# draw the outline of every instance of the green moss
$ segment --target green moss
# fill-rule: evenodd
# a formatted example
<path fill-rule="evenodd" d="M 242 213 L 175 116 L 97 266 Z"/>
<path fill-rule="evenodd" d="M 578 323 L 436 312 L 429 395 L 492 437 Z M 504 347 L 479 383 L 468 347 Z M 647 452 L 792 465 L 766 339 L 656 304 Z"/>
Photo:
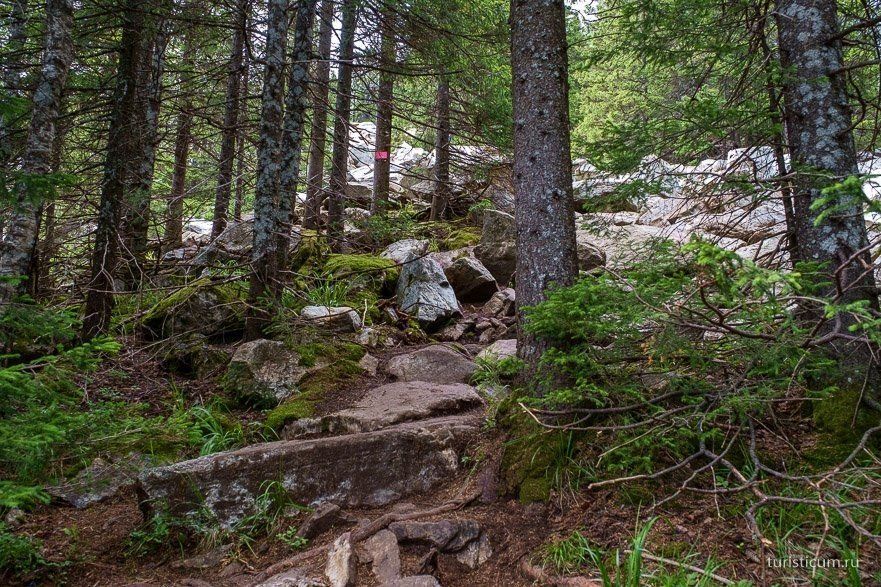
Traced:
<path fill-rule="evenodd" d="M 211 281 L 210 277 L 202 277 L 180 288 L 161 299 L 155 304 L 144 314 L 143 321 L 145 323 L 159 319 L 166 315 L 168 311 L 188 301 L 200 288 L 211 286 Z"/>
<path fill-rule="evenodd" d="M 482 233 L 480 228 L 471 226 L 466 226 L 451 231 L 441 242 L 441 248 L 444 250 L 453 250 L 477 244 L 480 240 Z"/>
<path fill-rule="evenodd" d="M 316 231 L 312 230 L 303 230 L 301 233 L 301 239 L 297 249 L 290 254 L 289 259 L 289 267 L 291 271 L 296 271 L 307 265 L 319 265 L 321 261 L 330 253 L 330 249 L 325 238 Z"/>
<path fill-rule="evenodd" d="M 374 287 L 380 290 L 388 290 L 394 287 L 399 275 L 399 268 L 394 261 L 375 255 L 367 254 L 331 254 L 327 259 L 324 266 L 324 272 L 338 279 L 358 279 L 369 288 Z"/>
<path fill-rule="evenodd" d="M 314 394 L 302 393 L 286 401 L 267 413 L 265 423 L 267 429 L 277 432 L 281 430 L 285 424 L 299 419 L 313 417 L 315 413 L 316 406 L 324 397 L 320 394 Z"/>
<path fill-rule="evenodd" d="M 519 501 L 524 504 L 536 502 L 546 502 L 550 497 L 550 482 L 547 478 L 541 477 L 529 478 L 523 481 L 520 485 L 518 496 Z"/>
<path fill-rule="evenodd" d="M 875 425 L 870 412 L 860 405 L 861 390 L 856 388 L 837 389 L 826 398 L 812 402 L 814 426 L 819 433 L 817 447 L 805 452 L 805 457 L 810 463 L 820 466 L 838 463 L 849 454 L 867 429 Z"/>
<path fill-rule="evenodd" d="M 233 362 L 229 364 L 225 373 L 219 383 L 224 392 L 239 405 L 261 409 L 265 409 L 276 405 L 278 401 L 270 389 L 254 379 L 246 364 Z"/>
<path fill-rule="evenodd" d="M 353 357 L 353 349 L 347 349 L 343 344 L 336 347 L 342 352 L 335 361 L 308 374 L 300 381 L 298 393 L 267 413 L 265 422 L 265 426 L 269 429 L 278 432 L 287 423 L 298 419 L 312 417 L 316 415 L 316 407 L 324 398 L 327 392 L 342 384 L 353 381 L 363 373 L 363 369 L 359 366 L 357 362 L 346 358 L 346 352 Z"/>
<path fill-rule="evenodd" d="M 358 363 L 347 358 L 339 357 L 336 361 L 306 375 L 301 381 L 299 387 L 301 393 L 322 395 L 326 392 L 344 383 L 355 380 L 364 372 Z"/>
<path fill-rule="evenodd" d="M 300 365 L 306 367 L 312 367 L 324 360 L 331 361 L 335 361 L 341 358 L 356 362 L 362 358 L 366 351 L 359 345 L 343 341 L 326 342 L 320 341 L 314 341 L 298 344 L 291 347 L 300 357 Z"/>
<path fill-rule="evenodd" d="M 559 468 L 567 465 L 565 455 L 561 454 L 561 447 L 567 446 L 567 433 L 549 431 L 540 427 L 530 418 L 516 407 L 516 398 L 512 395 L 499 407 L 499 421 L 508 434 L 509 441 L 504 446 L 501 467 L 501 479 L 505 493 L 516 494 L 524 502 L 547 500 L 555 480 L 560 480 L 563 476 Z"/>

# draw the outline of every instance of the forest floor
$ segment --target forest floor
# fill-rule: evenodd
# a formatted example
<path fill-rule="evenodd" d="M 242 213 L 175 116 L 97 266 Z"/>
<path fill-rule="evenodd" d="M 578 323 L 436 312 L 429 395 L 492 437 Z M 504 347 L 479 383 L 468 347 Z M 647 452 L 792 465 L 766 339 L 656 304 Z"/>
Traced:
<path fill-rule="evenodd" d="M 54 564 L 50 574 L 26 579 L 22 584 L 109 585 L 188 585 L 194 587 L 251 585 L 261 571 L 297 552 L 276 537 L 299 522 L 296 516 L 277 525 L 267 536 L 226 548 L 203 544 L 163 545 L 146 553 L 131 553 L 132 535 L 145 528 L 136 493 L 130 488 L 108 500 L 82 510 L 56 504 L 41 506 L 28 514 L 16 532 L 41 540 L 45 557 Z M 548 545 L 558 544 L 577 531 L 600 550 L 625 552 L 646 515 L 646 504 L 655 496 L 671 494 L 678 488 L 675 484 L 661 481 L 585 491 L 573 486 L 553 491 L 549 502 L 524 504 L 514 497 L 502 495 L 490 503 L 474 503 L 443 518 L 464 517 L 478 521 L 491 540 L 493 556 L 474 571 L 445 557 L 438 557 L 432 572 L 445 587 L 536 584 L 521 570 L 524 560 L 540 568 L 552 555 Z M 659 518 L 650 532 L 645 551 L 648 555 L 682 562 L 705 569 L 709 560 L 715 575 L 733 580 L 747 579 L 757 585 L 792 584 L 779 572 L 769 568 L 764 555 L 758 553 L 737 504 L 708 495 L 686 494 L 650 514 Z M 222 393 L 215 379 L 183 379 L 161 370 L 149 344 L 129 340 L 124 353 L 107 361 L 91 380 L 96 387 L 112 386 L 126 401 L 146 403 L 155 415 L 168 411 L 177 391 L 192 401 L 203 402 Z M 318 406 L 319 415 L 353 405 L 367 390 L 388 381 L 383 374 L 371 378 L 366 375 L 333 391 Z M 464 494 L 478 482 L 475 467 L 444 483 L 440 489 L 405 500 L 423 509 Z M 469 453 L 485 455 L 485 462 L 498 462 L 505 440 L 504 431 L 487 426 Z M 683 577 L 664 584 L 699 584 L 700 573 L 645 559 L 648 575 Z M 308 547 L 331 543 L 341 530 L 359 520 L 376 518 L 388 508 L 347 510 L 351 522 L 317 537 Z M 424 572 L 426 550 L 407 546 L 402 552 L 404 575 Z M 322 577 L 325 557 L 316 557 L 301 567 L 312 576 Z M 359 569 L 359 585 L 374 585 L 368 565 Z M 865 559 L 862 570 L 872 574 L 881 561 Z M 384 351 L 382 358 L 416 348 L 404 346 Z M 258 414 L 244 411 L 233 415 L 243 421 L 256 418 Z"/>

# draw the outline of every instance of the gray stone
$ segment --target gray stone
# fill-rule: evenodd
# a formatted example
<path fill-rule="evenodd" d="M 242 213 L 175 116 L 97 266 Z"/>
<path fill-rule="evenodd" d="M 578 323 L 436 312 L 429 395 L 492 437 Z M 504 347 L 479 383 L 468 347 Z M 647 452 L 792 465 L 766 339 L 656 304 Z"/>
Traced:
<path fill-rule="evenodd" d="M 378 368 L 379 364 L 379 360 L 375 357 L 367 353 L 359 360 L 359 366 L 364 370 L 366 374 L 372 377 L 376 375 Z"/>
<path fill-rule="evenodd" d="M 443 553 L 456 553 L 461 551 L 470 543 L 478 539 L 481 533 L 480 525 L 477 521 L 469 519 L 459 519 L 455 520 L 444 520 L 428 522 L 420 521 L 408 521 L 394 522 L 387 528 L 395 534 L 399 542 L 405 542 L 426 544 L 431 546 Z"/>
<path fill-rule="evenodd" d="M 428 250 L 429 244 L 429 240 L 409 239 L 405 239 L 391 244 L 379 254 L 382 257 L 391 260 L 400 265 L 426 255 Z"/>
<path fill-rule="evenodd" d="M 56 485 L 45 487 L 46 492 L 53 498 L 69 504 L 78 509 L 82 509 L 110 498 L 118 494 L 121 490 L 135 485 L 140 472 L 147 464 L 147 458 L 141 455 L 133 455 L 116 462 L 109 462 L 97 457 L 89 466 L 82 470 L 70 481 Z"/>
<path fill-rule="evenodd" d="M 470 568 L 474 569 L 486 562 L 493 554 L 489 538 L 485 532 L 481 534 L 479 539 L 469 542 L 466 547 L 456 554 L 456 559 Z"/>
<path fill-rule="evenodd" d="M 444 271 L 459 300 L 470 303 L 487 301 L 498 289 L 497 282 L 487 268 L 478 260 L 472 257 L 460 257 L 449 265 Z"/>
<path fill-rule="evenodd" d="M 385 367 L 385 371 L 400 381 L 422 381 L 436 383 L 468 383 L 477 367 L 475 363 L 461 354 L 443 345 L 432 345 L 415 351 L 391 357 Z"/>
<path fill-rule="evenodd" d="M 324 580 L 308 576 L 304 570 L 300 569 L 292 569 L 269 578 L 265 581 L 258 584 L 254 587 L 326 587 L 327 583 Z"/>
<path fill-rule="evenodd" d="M 506 288 L 493 295 L 490 299 L 481 309 L 481 314 L 489 316 L 499 317 L 514 316 L 516 311 L 516 291 L 512 288 Z"/>
<path fill-rule="evenodd" d="M 399 308 L 417 319 L 421 327 L 429 332 L 441 327 L 453 317 L 461 314 L 455 293 L 437 261 L 424 257 L 406 263 L 402 268 L 397 287 L 397 299 Z"/>
<path fill-rule="evenodd" d="M 201 250 L 192 261 L 191 265 L 195 268 L 199 268 L 213 264 L 233 260 L 245 260 L 249 258 L 253 242 L 253 235 L 254 225 L 253 218 L 236 222 L 231 222 L 224 231 L 219 234 L 209 245 Z"/>
<path fill-rule="evenodd" d="M 325 575 L 328 579 L 331 587 L 353 587 L 356 585 L 357 569 L 357 559 L 352 541 L 350 533 L 345 533 L 338 538 L 332 545 L 329 551 L 327 563 L 325 569 Z"/>
<path fill-rule="evenodd" d="M 242 343 L 236 350 L 229 365 L 227 380 L 232 383 L 238 396 L 265 403 L 279 403 L 291 395 L 296 389 L 297 385 L 309 369 L 301 365 L 299 355 L 281 342 L 263 339 Z"/>
<path fill-rule="evenodd" d="M 504 212 L 493 210 L 489 210 L 484 213 L 484 222 L 481 240 L 474 250 L 474 255 L 489 271 L 499 284 L 508 284 L 516 269 L 516 227 L 514 217 Z"/>
<path fill-rule="evenodd" d="M 381 586 L 400 578 L 401 568 L 400 552 L 395 534 L 388 530 L 381 530 L 365 541 L 364 548 L 371 563 L 373 575 Z"/>
<path fill-rule="evenodd" d="M 296 536 L 310 540 L 330 529 L 340 520 L 342 513 L 341 507 L 331 502 L 327 502 L 317 506 L 314 511 L 299 527 Z"/>
<path fill-rule="evenodd" d="M 226 544 L 212 549 L 206 552 L 187 559 L 172 562 L 170 567 L 180 569 L 197 569 L 202 570 L 217 567 L 225 560 L 232 550 L 233 544 Z"/>
<path fill-rule="evenodd" d="M 356 332 L 360 330 L 362 325 L 361 319 L 357 312 L 349 307 L 305 306 L 300 314 L 300 318 L 308 323 L 328 330 L 334 332 Z"/>
<path fill-rule="evenodd" d="M 430 575 L 418 575 L 414 576 L 403 577 L 385 585 L 382 587 L 441 587 L 441 585 L 436 578 Z"/>
<path fill-rule="evenodd" d="M 229 290 L 218 284 L 214 284 L 209 277 L 201 277 L 180 288 L 152 307 L 144 316 L 142 320 L 143 331 L 151 339 L 163 339 L 183 335 L 200 334 L 211 337 L 238 331 L 243 327 L 243 317 L 245 306 L 242 301 L 233 297 Z"/>
<path fill-rule="evenodd" d="M 493 343 L 478 354 L 476 358 L 486 360 L 493 360 L 497 361 L 512 357 L 516 357 L 517 353 L 517 339 L 503 339 Z"/>
<path fill-rule="evenodd" d="M 576 233 L 577 257 L 580 271 L 588 271 L 605 265 L 606 261 L 606 256 L 604 252 L 594 244 L 594 237 L 588 232 L 579 230 Z"/>
<path fill-rule="evenodd" d="M 320 419 L 320 430 L 332 433 L 356 433 L 377 430 L 404 422 L 413 422 L 430 419 L 441 415 L 459 413 L 478 407 L 482 404 L 482 400 L 473 387 L 460 384 L 436 384 L 416 381 L 392 383 L 372 389 L 352 407 L 325 416 Z"/>
<path fill-rule="evenodd" d="M 267 480 L 279 480 L 293 501 L 312 505 L 333 501 L 344 507 L 379 506 L 393 502 L 407 495 L 428 490 L 455 474 L 458 466 L 457 451 L 478 429 L 463 417 L 448 417 L 398 425 L 376 431 L 325 438 L 255 444 L 238 450 L 219 453 L 144 471 L 139 478 L 138 489 L 144 511 L 166 510 L 174 516 L 193 515 L 204 507 L 225 528 L 230 528 L 251 512 Z"/>

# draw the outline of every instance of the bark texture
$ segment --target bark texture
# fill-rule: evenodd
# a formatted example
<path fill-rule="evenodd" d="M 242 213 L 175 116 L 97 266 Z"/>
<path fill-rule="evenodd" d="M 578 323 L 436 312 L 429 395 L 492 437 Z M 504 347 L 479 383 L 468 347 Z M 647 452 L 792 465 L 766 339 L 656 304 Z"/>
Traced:
<path fill-rule="evenodd" d="M 861 195 L 858 188 L 837 198 L 835 212 L 818 223 L 818 217 L 822 210 L 813 207 L 822 197 L 821 190 L 858 174 L 856 149 L 853 138 L 851 113 L 848 103 L 840 40 L 834 40 L 838 33 L 836 0 L 778 0 L 776 13 L 781 64 L 787 73 L 783 87 L 785 121 L 793 169 L 796 173 L 793 201 L 796 239 L 801 260 L 825 263 L 827 279 L 833 284 L 826 293 L 842 304 L 867 299 L 873 308 L 877 308 L 877 292 L 873 275 Z M 847 327 L 855 322 L 854 317 L 844 314 L 839 324 L 827 323 L 826 332 L 838 331 L 847 334 Z M 869 358 L 868 353 L 833 340 L 833 345 L 841 353 L 856 353 L 855 359 Z M 808 308 L 808 312 L 819 319 L 821 308 Z"/>
<path fill-rule="evenodd" d="M 221 143 L 220 157 L 211 235 L 214 239 L 227 227 L 233 178 L 232 174 L 235 156 L 238 118 L 239 114 L 245 29 L 247 4 L 244 0 L 240 0 L 236 7 L 237 24 L 232 38 L 230 58 L 228 65 L 224 116 Z"/>
<path fill-rule="evenodd" d="M 183 67 L 180 83 L 183 90 L 181 98 L 182 102 L 178 113 L 174 147 L 174 158 L 171 189 L 169 194 L 166 223 L 164 237 L 164 244 L 166 249 L 173 249 L 182 246 L 182 238 L 184 215 L 183 207 L 186 188 L 186 180 L 194 114 L 192 101 L 189 94 L 191 81 L 192 57 L 191 37 L 188 35 L 185 39 L 182 59 Z"/>
<path fill-rule="evenodd" d="M 241 80 L 241 101 L 239 117 L 239 126 L 237 138 L 236 189 L 233 216 L 234 220 L 241 221 L 243 212 L 245 185 L 245 162 L 247 146 L 247 140 L 246 131 L 248 119 L 249 80 L 250 62 L 247 52 L 244 56 L 243 69 Z"/>
<path fill-rule="evenodd" d="M 139 10 L 148 11 L 145 18 L 138 74 L 136 78 L 138 103 L 135 109 L 131 130 L 139 143 L 128 174 L 131 186 L 126 193 L 122 232 L 125 251 L 122 278 L 130 288 L 135 288 L 141 281 L 145 272 L 150 222 L 151 191 L 154 177 L 156 149 L 158 142 L 158 126 L 161 103 L 166 50 L 169 38 L 169 23 L 168 18 L 171 5 L 170 0 L 156 0 L 145 7 L 143 2 L 139 6 Z"/>
<path fill-rule="evenodd" d="M 331 48 L 333 31 L 334 0 L 323 0 L 319 17 L 320 23 L 318 49 L 318 60 L 314 67 L 313 88 L 313 115 L 310 133 L 310 146 L 307 176 L 307 198 L 303 224 L 304 228 L 315 229 L 319 227 L 319 215 L 324 199 L 324 191 L 323 186 L 326 149 Z"/>
<path fill-rule="evenodd" d="M 434 190 L 430 215 L 431 220 L 439 220 L 443 218 L 450 198 L 450 179 L 449 175 L 450 163 L 450 145 L 451 135 L 450 112 L 450 92 L 448 78 L 442 74 L 438 80 L 437 95 L 437 123 L 435 147 Z"/>
<path fill-rule="evenodd" d="M 396 40 L 394 30 L 393 10 L 385 10 L 379 25 L 382 33 L 379 64 L 380 70 L 379 84 L 377 94 L 376 137 L 375 141 L 372 212 L 379 215 L 384 215 L 388 207 L 389 199 L 390 169 L 390 159 L 394 92 L 394 71 L 396 64 Z"/>
<path fill-rule="evenodd" d="M 328 240 L 333 251 L 338 252 L 343 249 L 343 211 L 345 204 L 345 192 L 347 185 L 347 176 L 349 145 L 349 120 L 351 112 L 352 62 L 354 50 L 354 38 L 357 16 L 357 0 L 344 0 L 342 11 L 342 25 L 340 37 L 338 79 L 336 93 L 335 120 L 333 136 L 333 151 L 329 184 L 328 221 Z"/>
<path fill-rule="evenodd" d="M 512 0 L 511 9 L 514 133 L 514 162 L 513 169 L 516 203 L 517 254 L 516 281 L 518 316 L 523 321 L 523 308 L 544 301 L 548 287 L 571 284 L 577 274 L 577 264 L 572 185 L 568 108 L 567 47 L 563 0 Z M 519 328 L 519 355 L 531 366 L 535 366 L 546 344 Z"/>
<path fill-rule="evenodd" d="M 297 13 L 293 46 L 285 107 L 285 118 L 282 142 L 282 162 L 279 181 L 279 199 L 277 213 L 277 272 L 279 276 L 286 269 L 292 228 L 296 218 L 295 209 L 297 190 L 300 177 L 300 162 L 305 131 L 304 126 L 305 112 L 309 104 L 309 63 L 311 52 L 311 32 L 315 18 L 316 0 L 300 0 Z"/>
<path fill-rule="evenodd" d="M 137 0 L 127 0 L 122 11 L 122 35 L 118 58 L 117 78 L 110 124 L 93 252 L 91 262 L 91 276 L 87 291 L 82 333 L 84 338 L 89 339 L 105 331 L 109 323 L 114 302 L 113 293 L 113 276 L 119 256 L 119 237 L 117 230 L 120 220 L 123 201 L 129 188 L 127 175 L 132 161 L 138 152 L 138 140 L 132 126 L 137 122 L 139 59 L 141 54 L 144 16 Z"/>
<path fill-rule="evenodd" d="M 61 107 L 61 101 L 73 55 L 72 32 L 74 5 L 73 0 L 48 0 L 45 44 L 39 80 L 32 99 L 32 114 L 28 132 L 27 143 L 21 169 L 21 177 L 16 184 L 16 205 L 10 217 L 0 248 L 0 305 L 6 305 L 18 292 L 23 291 L 24 282 L 14 283 L 15 278 L 26 276 L 31 265 L 36 246 L 42 201 L 51 194 L 51 185 L 47 184 L 46 177 L 52 170 L 52 157 L 56 134 L 56 127 Z"/>
<path fill-rule="evenodd" d="M 258 156 L 258 167 L 255 197 L 254 235 L 252 254 L 252 273 L 248 298 L 250 310 L 246 320 L 246 339 L 259 337 L 268 317 L 262 298 L 271 289 L 276 265 L 277 241 L 275 232 L 276 216 L 276 198 L 280 173 L 284 91 L 284 79 L 283 74 L 287 33 L 288 29 L 287 0 L 267 0 L 267 26 Z"/>

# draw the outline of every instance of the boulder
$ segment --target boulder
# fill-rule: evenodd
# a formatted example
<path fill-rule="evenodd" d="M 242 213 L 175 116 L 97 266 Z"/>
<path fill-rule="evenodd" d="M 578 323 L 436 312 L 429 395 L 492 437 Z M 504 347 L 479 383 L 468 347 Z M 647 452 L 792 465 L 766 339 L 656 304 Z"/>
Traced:
<path fill-rule="evenodd" d="M 583 271 L 589 271 L 598 267 L 604 266 L 606 262 L 606 254 L 594 244 L 594 237 L 586 231 L 578 230 L 576 233 L 576 238 L 577 254 L 579 269 Z"/>
<path fill-rule="evenodd" d="M 134 455 L 115 462 L 110 462 L 97 457 L 89 466 L 82 470 L 71 480 L 57 485 L 48 486 L 44 489 L 53 498 L 66 503 L 78 509 L 82 509 L 110 498 L 114 496 L 124 489 L 135 486 L 139 472 L 147 465 L 147 459 L 140 455 Z"/>
<path fill-rule="evenodd" d="M 436 383 L 468 383 L 476 368 L 475 363 L 461 354 L 443 345 L 432 345 L 421 349 L 392 357 L 385 366 L 385 371 L 400 381 L 420 381 Z"/>
<path fill-rule="evenodd" d="M 475 257 L 486 267 L 499 284 L 508 284 L 516 269 L 516 227 L 514 217 L 504 212 L 493 210 L 486 210 L 484 214 L 483 230 L 480 243 L 474 249 Z"/>
<path fill-rule="evenodd" d="M 349 307 L 305 306 L 300 314 L 300 319 L 311 324 L 333 332 L 358 332 L 361 328 L 362 324 L 361 319 L 357 312 Z"/>
<path fill-rule="evenodd" d="M 517 353 L 517 339 L 503 339 L 495 342 L 486 348 L 477 355 L 477 359 L 489 360 L 493 360 L 497 361 L 512 357 L 516 357 Z"/>
<path fill-rule="evenodd" d="M 406 239 L 393 243 L 384 249 L 380 256 L 383 258 L 391 260 L 400 265 L 426 255 L 429 245 L 429 240 L 409 239 Z"/>
<path fill-rule="evenodd" d="M 224 381 L 227 388 L 238 398 L 259 405 L 275 405 L 285 400 L 296 390 L 296 386 L 308 371 L 307 367 L 301 365 L 300 357 L 296 352 L 287 348 L 283 342 L 262 339 L 242 343 L 236 350 L 229 365 Z"/>
<path fill-rule="evenodd" d="M 496 280 L 485 266 L 474 257 L 460 257 L 444 269 L 445 275 L 452 286 L 459 300 L 466 302 L 483 302 L 490 298 L 498 289 Z"/>
<path fill-rule="evenodd" d="M 428 421 L 432 418 L 447 414 L 466 412 L 482 405 L 482 400 L 473 387 L 461 384 L 432 384 L 424 382 L 397 382 L 372 389 L 352 407 L 315 419 L 297 420 L 284 429 L 283 436 L 288 438 L 317 433 L 349 434 L 373 431 L 406 422 Z"/>
<path fill-rule="evenodd" d="M 495 293 L 490 299 L 481 309 L 481 313 L 488 316 L 501 317 L 514 316 L 516 311 L 516 291 L 512 288 L 506 288 Z"/>
<path fill-rule="evenodd" d="M 430 258 L 422 257 L 406 263 L 403 267 L 397 284 L 397 302 L 400 309 L 414 317 L 423 329 L 430 332 L 441 327 L 450 319 L 461 314 L 455 293 L 438 262 Z"/>
<path fill-rule="evenodd" d="M 229 223 L 226 229 L 217 236 L 208 246 L 201 250 L 191 263 L 194 268 L 198 268 L 217 263 L 233 260 L 247 260 L 250 255 L 253 244 L 254 219 L 248 219 Z"/>
<path fill-rule="evenodd" d="M 239 332 L 243 326 L 244 303 L 238 298 L 232 284 L 214 284 L 209 277 L 202 277 L 183 286 L 166 296 L 147 311 L 142 319 L 142 326 L 145 334 L 151 339 L 162 339 L 180 335 L 201 334 L 207 337 L 215 337 Z"/>
<path fill-rule="evenodd" d="M 254 511 L 255 503 L 264 490 L 266 480 L 278 480 L 294 502 L 315 505 L 332 500 L 342 507 L 374 507 L 389 504 L 405 496 L 431 489 L 454 475 L 458 467 L 458 451 L 478 431 L 475 425 L 461 417 L 445 417 L 419 422 L 401 424 L 376 431 L 325 438 L 255 444 L 238 450 L 219 453 L 144 471 L 140 476 L 138 489 L 143 510 L 148 516 L 161 509 L 175 516 L 188 516 L 204 510 L 216 518 L 221 526 L 228 529 Z"/>

